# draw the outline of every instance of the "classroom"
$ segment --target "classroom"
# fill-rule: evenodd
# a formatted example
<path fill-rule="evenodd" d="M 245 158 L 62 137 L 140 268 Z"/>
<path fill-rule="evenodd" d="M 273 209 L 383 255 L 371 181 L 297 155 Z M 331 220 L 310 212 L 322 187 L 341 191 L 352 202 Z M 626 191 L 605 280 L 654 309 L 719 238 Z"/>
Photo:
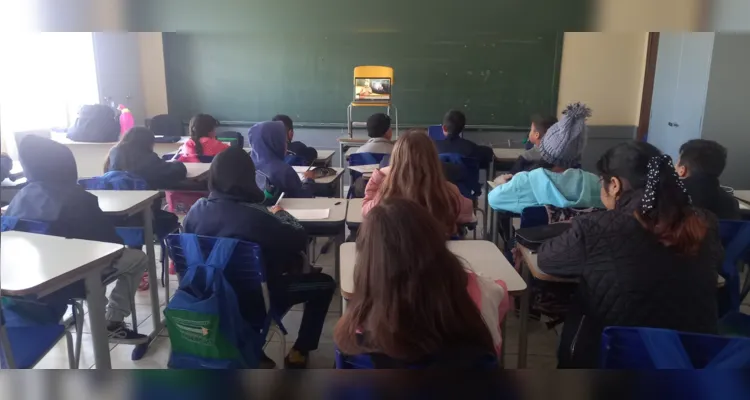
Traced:
<path fill-rule="evenodd" d="M 0 65 L 0 123 L 2 232 L 0 358 L 3 369 L 531 369 L 673 369 L 750 368 L 750 174 L 743 157 L 750 149 L 747 106 L 750 34 L 707 29 L 735 22 L 725 7 L 703 16 L 693 0 L 661 30 L 658 17 L 671 9 L 653 6 L 637 28 L 620 29 L 630 21 L 622 6 L 608 0 L 597 10 L 598 32 L 583 32 L 588 10 L 579 0 L 546 11 L 565 16 L 571 25 L 552 29 L 515 29 L 518 19 L 536 10 L 530 5 L 488 5 L 484 16 L 437 7 L 437 17 L 476 18 L 475 27 L 410 26 L 420 7 L 399 6 L 387 20 L 346 19 L 356 11 L 350 4 L 327 16 L 335 1 L 288 11 L 282 5 L 221 5 L 205 29 L 179 29 L 202 19 L 205 3 L 177 18 L 168 5 L 150 7 L 138 31 L 0 32 L 0 51 L 28 55 L 23 61 Z M 268 21 L 285 19 L 289 28 L 269 34 Z M 249 26 L 245 31 L 215 28 L 217 23 Z"/>

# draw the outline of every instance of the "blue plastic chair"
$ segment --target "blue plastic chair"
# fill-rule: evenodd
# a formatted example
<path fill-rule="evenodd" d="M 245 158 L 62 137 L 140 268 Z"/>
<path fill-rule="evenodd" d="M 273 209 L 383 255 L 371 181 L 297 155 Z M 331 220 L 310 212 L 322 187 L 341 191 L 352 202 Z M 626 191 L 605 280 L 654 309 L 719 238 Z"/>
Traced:
<path fill-rule="evenodd" d="M 354 153 L 349 156 L 348 163 L 351 166 L 371 165 L 380 164 L 381 162 L 387 154 L 373 153 Z M 354 198 L 354 187 L 353 183 L 364 174 L 350 169 L 350 186 L 347 195 L 348 199 Z"/>
<path fill-rule="evenodd" d="M 462 179 L 453 182 L 459 189 L 462 195 L 474 201 L 481 195 L 482 189 L 482 185 L 479 179 L 480 172 L 479 164 L 477 160 L 454 153 L 444 153 L 439 154 L 440 162 L 444 163 L 456 165 L 463 167 Z"/>
<path fill-rule="evenodd" d="M 268 340 L 273 333 L 279 335 L 281 343 L 281 359 L 285 356 L 286 343 L 285 336 L 287 332 L 282 323 L 282 318 L 288 310 L 277 310 L 271 302 L 267 282 L 267 276 L 261 247 L 255 243 L 240 241 L 236 246 L 225 271 L 225 276 L 234 289 L 238 296 L 247 299 L 254 296 L 263 301 L 265 315 L 258 315 L 256 319 L 247 322 L 260 332 Z M 187 263 L 180 239 L 181 235 L 191 235 L 193 234 L 172 234 L 166 237 L 167 248 L 170 257 L 174 262 L 177 274 L 181 278 L 187 270 Z M 197 237 L 204 257 L 210 253 L 216 242 L 222 238 L 213 237 L 192 235 Z M 242 307 L 248 307 L 248 304 L 242 304 Z"/>
<path fill-rule="evenodd" d="M 520 223 L 520 228 L 525 228 L 546 225 L 548 224 L 548 216 L 547 212 L 546 207 L 542 206 L 535 206 L 533 207 L 528 207 L 523 210 L 521 214 Z"/>
<path fill-rule="evenodd" d="M 728 369 L 750 368 L 750 338 L 733 338 L 711 335 L 679 332 L 665 329 L 630 327 L 607 327 L 602 334 L 601 361 L 601 368 L 612 369 Z"/>
<path fill-rule="evenodd" d="M 0 369 L 32 369 L 64 336 L 66 341 L 70 369 L 77 369 L 77 363 L 74 357 L 72 336 L 63 324 L 50 324 L 35 326 L 13 327 L 6 327 L 3 309 L 0 307 Z"/>
<path fill-rule="evenodd" d="M 440 141 L 445 140 L 445 136 L 442 127 L 442 125 L 432 125 L 428 127 L 428 136 L 435 141 Z"/>
<path fill-rule="evenodd" d="M 742 299 L 740 288 L 740 279 L 738 265 L 743 262 L 750 251 L 750 221 L 728 221 L 719 221 L 719 232 L 724 250 L 724 260 L 722 264 L 720 274 L 726 281 L 724 288 L 720 292 L 720 297 L 719 301 L 720 305 L 719 315 L 720 317 L 730 312 L 738 312 Z"/>
<path fill-rule="evenodd" d="M 293 166 L 308 166 L 311 162 L 297 155 L 291 154 L 287 154 L 284 159 L 286 164 Z"/>
<path fill-rule="evenodd" d="M 376 369 L 375 363 L 371 355 L 367 354 L 353 355 L 344 355 L 336 346 L 335 351 L 335 369 Z M 479 358 L 473 368 L 480 370 L 496 370 L 498 367 L 498 362 L 496 354 L 488 354 L 480 359 Z M 428 368 L 434 363 L 427 360 L 427 362 L 415 363 L 405 367 L 411 370 L 419 370 Z"/>

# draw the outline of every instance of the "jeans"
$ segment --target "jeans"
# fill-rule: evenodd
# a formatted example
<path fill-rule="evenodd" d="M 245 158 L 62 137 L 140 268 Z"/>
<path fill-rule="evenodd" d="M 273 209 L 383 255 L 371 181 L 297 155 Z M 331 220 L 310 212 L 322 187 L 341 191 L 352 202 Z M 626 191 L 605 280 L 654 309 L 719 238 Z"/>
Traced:
<path fill-rule="evenodd" d="M 310 273 L 308 274 L 297 274 L 283 277 L 285 289 L 281 295 L 281 300 L 278 308 L 285 310 L 296 304 L 305 304 L 303 315 L 294 349 L 304 353 L 317 349 L 327 313 L 336 287 L 334 279 L 329 275 L 321 273 Z"/>
<path fill-rule="evenodd" d="M 130 249 L 126 248 L 118 259 L 114 261 L 110 268 L 103 272 L 111 274 L 113 269 L 118 278 L 108 300 L 106 311 L 106 319 L 110 322 L 122 322 L 130 313 L 130 303 L 136 292 L 142 276 L 146 270 L 148 262 L 146 254 L 140 250 Z M 100 295 L 104 296 L 105 292 Z"/>

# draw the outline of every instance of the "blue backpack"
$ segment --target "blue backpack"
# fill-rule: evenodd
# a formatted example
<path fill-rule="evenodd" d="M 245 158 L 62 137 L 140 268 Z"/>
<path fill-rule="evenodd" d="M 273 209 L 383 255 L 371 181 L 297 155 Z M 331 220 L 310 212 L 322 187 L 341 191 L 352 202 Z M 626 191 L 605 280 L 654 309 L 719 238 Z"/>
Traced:
<path fill-rule="evenodd" d="M 88 190 L 147 190 L 148 188 L 147 182 L 141 178 L 128 172 L 120 171 L 110 171 L 99 177 L 81 179 L 77 182 Z"/>
<path fill-rule="evenodd" d="M 183 234 L 178 238 L 186 261 L 187 269 L 173 298 L 164 311 L 172 349 L 168 368 L 191 369 L 205 368 L 219 369 L 257 368 L 263 341 L 263 337 L 245 322 L 240 312 L 236 294 L 225 277 L 225 269 L 239 241 L 235 239 L 223 238 L 217 240 L 206 259 L 203 255 L 197 235 Z"/>

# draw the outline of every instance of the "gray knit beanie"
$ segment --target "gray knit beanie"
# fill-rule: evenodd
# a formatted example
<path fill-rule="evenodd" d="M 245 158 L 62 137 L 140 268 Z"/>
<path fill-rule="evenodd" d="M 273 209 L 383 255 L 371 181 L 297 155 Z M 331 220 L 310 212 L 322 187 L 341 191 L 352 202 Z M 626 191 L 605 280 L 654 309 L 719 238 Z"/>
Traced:
<path fill-rule="evenodd" d="M 542 160 L 556 166 L 568 168 L 580 164 L 581 156 L 585 146 L 587 137 L 587 127 L 585 122 L 586 118 L 591 116 L 591 110 L 585 104 L 579 103 L 573 103 L 568 105 L 564 111 L 561 120 L 548 129 L 540 144 L 540 149 Z"/>

